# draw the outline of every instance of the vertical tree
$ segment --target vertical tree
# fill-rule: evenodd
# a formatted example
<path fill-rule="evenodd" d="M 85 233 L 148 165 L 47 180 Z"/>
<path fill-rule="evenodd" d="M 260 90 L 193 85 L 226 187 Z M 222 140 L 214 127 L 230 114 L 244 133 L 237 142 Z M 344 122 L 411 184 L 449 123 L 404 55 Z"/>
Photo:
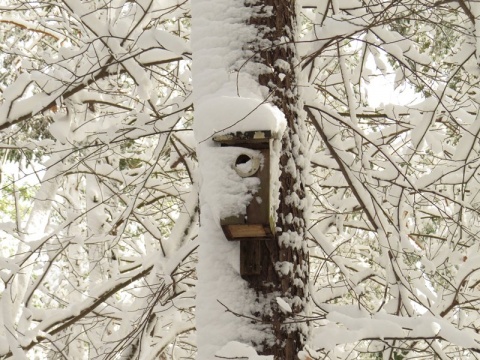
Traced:
<path fill-rule="evenodd" d="M 259 353 L 273 355 L 275 359 L 295 359 L 305 341 L 308 330 L 306 318 L 308 295 L 308 256 L 306 248 L 306 227 L 305 212 L 307 205 L 305 190 L 305 173 L 308 162 L 304 149 L 305 136 L 303 112 L 298 89 L 298 59 L 295 46 L 296 32 L 296 6 L 294 2 L 272 1 L 256 1 L 243 3 L 223 1 L 199 1 L 193 8 L 193 28 L 195 107 L 196 136 L 199 143 L 199 165 L 203 175 L 201 191 L 201 212 L 199 274 L 198 328 L 200 341 L 200 359 L 212 357 L 212 353 L 202 349 L 214 338 L 219 346 L 230 340 L 242 340 L 255 345 Z M 259 249 L 261 261 L 260 273 L 244 275 L 250 289 L 245 287 L 239 273 L 228 269 L 238 267 L 238 254 L 232 259 L 225 254 L 239 248 L 237 244 L 229 244 L 220 229 L 219 221 L 227 215 L 245 214 L 245 202 L 254 201 L 258 184 L 243 184 L 245 189 L 236 191 L 231 167 L 232 157 L 238 149 L 217 148 L 211 138 L 221 133 L 252 130 L 271 130 L 276 138 L 274 148 L 279 165 L 274 174 L 270 186 L 277 187 L 274 199 L 274 239 L 262 241 Z M 241 321 L 248 322 L 231 334 L 223 332 L 226 323 L 232 324 L 233 314 L 246 317 Z M 232 291 L 233 298 L 244 297 L 247 302 L 258 306 L 243 308 L 233 299 L 225 297 L 224 291 Z M 233 200 L 244 204 L 229 213 L 224 198 L 233 194 Z M 218 164 L 206 169 L 213 157 Z M 229 276 L 218 278 L 225 271 L 230 272 Z M 213 185 L 218 194 L 214 197 L 211 190 Z M 208 316 L 203 315 L 207 307 L 211 311 Z M 213 269 L 211 263 L 223 263 Z M 230 314 L 219 315 L 227 308 Z M 218 317 L 213 313 L 212 307 L 216 307 Z M 242 179 L 237 176 L 237 182 L 241 184 Z M 226 176 L 218 176 L 223 171 Z"/>
<path fill-rule="evenodd" d="M 268 88 L 268 99 L 284 114 L 287 125 L 282 137 L 279 158 L 279 193 L 276 228 L 278 237 L 265 247 L 262 254 L 264 258 L 266 270 L 262 275 L 253 280 L 254 287 L 265 293 L 269 291 L 280 294 L 291 307 L 293 313 L 287 313 L 280 307 L 272 304 L 272 315 L 264 315 L 264 320 L 272 323 L 276 341 L 265 353 L 274 354 L 274 359 L 295 359 L 305 342 L 308 331 L 305 318 L 308 299 L 308 254 L 306 244 L 306 218 L 307 202 L 305 190 L 306 184 L 306 169 L 308 162 L 305 148 L 306 134 L 302 101 L 299 92 L 299 61 L 295 44 L 298 39 L 296 3 L 292 1 L 269 0 L 252 2 L 251 6 L 255 9 L 250 21 L 258 30 L 259 38 L 256 44 L 253 60 L 264 66 L 267 71 L 259 75 L 259 84 Z M 273 289 L 268 287 L 273 283 Z"/>

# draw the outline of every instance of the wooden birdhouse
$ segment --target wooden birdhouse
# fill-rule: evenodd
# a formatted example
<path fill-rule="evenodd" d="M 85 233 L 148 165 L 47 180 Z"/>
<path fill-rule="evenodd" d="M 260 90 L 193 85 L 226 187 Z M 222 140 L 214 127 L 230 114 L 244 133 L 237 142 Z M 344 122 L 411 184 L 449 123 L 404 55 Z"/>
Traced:
<path fill-rule="evenodd" d="M 271 212 L 270 169 L 271 164 L 270 156 L 272 137 L 271 131 L 248 131 L 215 136 L 213 140 L 221 145 L 256 150 L 256 156 L 250 150 L 239 154 L 231 166 L 241 178 L 256 177 L 260 180 L 259 188 L 246 208 L 246 213 L 227 217 L 221 220 L 221 226 L 227 239 L 232 241 L 240 240 L 240 271 L 242 276 L 259 274 L 261 270 L 261 246 L 260 242 L 274 239 L 275 229 L 274 221 L 275 217 Z"/>

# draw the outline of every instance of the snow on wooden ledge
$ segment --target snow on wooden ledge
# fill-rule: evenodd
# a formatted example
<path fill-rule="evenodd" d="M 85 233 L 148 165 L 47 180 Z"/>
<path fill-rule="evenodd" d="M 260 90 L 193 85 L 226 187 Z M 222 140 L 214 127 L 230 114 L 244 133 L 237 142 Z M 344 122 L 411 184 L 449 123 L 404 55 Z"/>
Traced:
<path fill-rule="evenodd" d="M 281 135 L 284 131 L 286 126 L 286 121 L 282 112 L 270 103 L 258 99 L 241 97 L 225 96 L 219 96 L 205 99 L 196 104 L 195 113 L 194 129 L 195 137 L 198 142 L 202 142 L 214 136 L 230 133 L 263 130 L 268 130 L 275 134 Z"/>

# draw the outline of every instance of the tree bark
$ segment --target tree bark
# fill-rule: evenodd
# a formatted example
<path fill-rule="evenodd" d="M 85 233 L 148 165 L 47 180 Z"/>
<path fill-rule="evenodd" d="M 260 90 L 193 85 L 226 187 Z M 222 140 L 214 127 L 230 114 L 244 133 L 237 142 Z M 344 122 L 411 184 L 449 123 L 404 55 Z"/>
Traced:
<path fill-rule="evenodd" d="M 263 344 L 263 349 L 260 353 L 264 355 L 274 355 L 274 359 L 290 360 L 298 359 L 298 353 L 302 348 L 308 334 L 307 313 L 309 293 L 308 288 L 308 254 L 305 237 L 306 231 L 305 211 L 307 204 L 305 189 L 305 171 L 304 127 L 298 91 L 296 49 L 294 44 L 296 22 L 295 1 L 273 0 L 260 0 L 246 3 L 257 11 L 250 21 L 259 31 L 258 45 L 252 45 L 255 52 L 254 60 L 271 70 L 259 76 L 259 84 L 269 89 L 269 100 L 284 113 L 287 123 L 287 128 L 281 140 L 279 175 L 280 184 L 276 226 L 277 232 L 274 240 L 261 243 L 262 268 L 260 275 L 245 277 L 252 287 L 270 303 L 270 313 L 260 314 L 265 323 L 272 324 L 272 329 L 275 339 L 275 344 Z M 292 314 L 287 313 L 279 307 L 275 297 L 280 297 L 292 307 Z"/>

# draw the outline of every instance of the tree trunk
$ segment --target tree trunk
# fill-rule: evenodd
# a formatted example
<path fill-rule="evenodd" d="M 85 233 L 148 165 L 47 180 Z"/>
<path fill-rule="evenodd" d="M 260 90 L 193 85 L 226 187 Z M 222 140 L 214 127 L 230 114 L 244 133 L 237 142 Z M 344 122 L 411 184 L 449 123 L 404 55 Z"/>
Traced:
<path fill-rule="evenodd" d="M 294 43 L 296 22 L 295 1 L 271 0 L 262 0 L 250 5 L 257 9 L 256 15 L 251 18 L 251 23 L 259 29 L 262 39 L 255 48 L 255 61 L 267 66 L 272 71 L 259 75 L 259 84 L 269 88 L 269 100 L 283 112 L 288 124 L 281 140 L 279 175 L 280 184 L 276 225 L 277 231 L 275 240 L 262 243 L 262 273 L 257 276 L 251 276 L 248 280 L 252 287 L 264 295 L 275 294 L 270 298 L 272 314 L 262 314 L 265 323 L 272 323 L 273 331 L 276 340 L 275 344 L 266 345 L 261 353 L 265 355 L 274 355 L 274 359 L 294 360 L 298 358 L 297 354 L 302 348 L 308 334 L 307 312 L 309 292 L 308 287 L 308 255 L 305 238 L 306 234 L 305 210 L 307 205 L 305 190 L 304 131 L 304 127 L 298 89 L 296 70 L 298 62 Z M 278 295 L 292 307 L 292 314 L 285 313 L 275 301 Z"/>
<path fill-rule="evenodd" d="M 308 328 L 306 320 L 308 299 L 308 257 L 305 242 L 305 225 L 304 212 L 306 205 L 304 186 L 305 172 L 303 122 L 297 87 L 295 39 L 295 3 L 274 0 L 240 3 L 235 0 L 197 0 L 192 3 L 192 33 L 195 121 L 194 126 L 199 164 L 200 194 L 200 216 L 197 302 L 198 360 L 211 360 L 216 354 L 241 357 L 245 355 L 228 352 L 233 341 L 253 346 L 261 355 L 272 355 L 275 360 L 296 360 L 307 336 Z M 236 161 L 245 153 L 262 158 L 262 167 L 255 175 L 241 177 L 234 172 Z M 273 195 L 267 219 L 276 218 L 271 237 L 269 221 L 251 222 L 255 216 L 249 210 L 254 201 L 263 206 L 270 198 L 266 189 L 273 189 Z M 243 221 L 254 224 L 256 231 L 266 230 L 262 239 L 255 239 L 255 232 L 236 234 L 229 233 L 228 226 L 243 226 L 229 221 Z M 271 133 L 275 139 L 271 145 L 266 142 L 250 144 L 249 135 L 263 133 L 268 139 Z M 274 167 L 270 173 L 277 178 L 262 177 L 269 166 Z M 245 209 L 237 206 L 248 202 Z"/>

